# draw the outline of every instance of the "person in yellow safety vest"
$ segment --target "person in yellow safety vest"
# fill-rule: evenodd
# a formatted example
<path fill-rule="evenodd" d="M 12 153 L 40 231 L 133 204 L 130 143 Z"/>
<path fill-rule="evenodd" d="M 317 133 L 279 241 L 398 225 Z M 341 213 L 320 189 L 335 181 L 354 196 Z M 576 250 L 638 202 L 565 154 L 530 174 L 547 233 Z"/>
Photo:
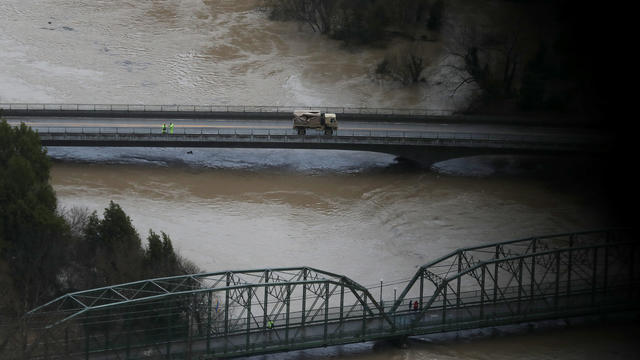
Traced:
<path fill-rule="evenodd" d="M 173 134 L 174 132 L 174 125 L 171 121 L 170 126 L 170 134 Z"/>
<path fill-rule="evenodd" d="M 166 123 L 163 123 L 162 128 L 162 134 L 166 134 Z"/>
<path fill-rule="evenodd" d="M 269 329 L 273 329 L 274 324 L 273 321 L 269 320 L 267 323 L 267 328 Z"/>

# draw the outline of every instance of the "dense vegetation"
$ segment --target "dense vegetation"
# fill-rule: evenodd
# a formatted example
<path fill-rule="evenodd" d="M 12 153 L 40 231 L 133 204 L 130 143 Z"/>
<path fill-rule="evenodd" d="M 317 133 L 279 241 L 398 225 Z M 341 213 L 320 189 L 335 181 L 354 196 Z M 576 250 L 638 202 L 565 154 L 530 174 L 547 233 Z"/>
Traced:
<path fill-rule="evenodd" d="M 13 128 L 3 119 L 0 123 L 0 286 L 3 294 L 0 298 L 0 320 L 15 319 L 36 306 L 70 291 L 104 286 L 147 278 L 200 272 L 193 264 L 176 254 L 168 235 L 162 232 L 158 234 L 150 229 L 145 247 L 130 219 L 118 204 L 111 202 L 100 217 L 83 209 L 59 210 L 55 194 L 49 182 L 49 171 L 51 166 L 46 150 L 42 148 L 37 134 L 25 125 Z"/>
<path fill-rule="evenodd" d="M 442 26 L 444 11 L 444 0 L 299 0 L 269 0 L 270 18 L 281 20 L 296 20 L 306 22 L 314 30 L 348 43 L 371 43 L 382 40 L 387 36 L 390 31 L 407 35 L 423 34 L 427 30 L 438 31 Z"/>
<path fill-rule="evenodd" d="M 599 48 L 607 47 L 607 27 L 600 21 L 609 17 L 607 11 L 600 6 L 568 0 L 280 0 L 267 0 L 271 19 L 300 21 L 307 24 L 315 31 L 341 41 L 348 47 L 359 46 L 385 46 L 390 50 L 373 70 L 376 74 L 407 85 L 422 82 L 431 85 L 424 71 L 432 66 L 448 70 L 451 96 L 456 96 L 462 89 L 474 92 L 474 99 L 468 111 L 537 112 L 589 115 L 607 108 L 611 95 L 602 88 L 611 85 L 610 79 L 602 75 L 602 69 L 611 62 L 607 54 L 599 54 L 592 49 L 593 43 Z M 427 54 L 423 49 L 425 44 L 442 44 L 442 52 L 436 56 Z M 395 46 L 401 42 L 407 43 L 402 46 Z"/>

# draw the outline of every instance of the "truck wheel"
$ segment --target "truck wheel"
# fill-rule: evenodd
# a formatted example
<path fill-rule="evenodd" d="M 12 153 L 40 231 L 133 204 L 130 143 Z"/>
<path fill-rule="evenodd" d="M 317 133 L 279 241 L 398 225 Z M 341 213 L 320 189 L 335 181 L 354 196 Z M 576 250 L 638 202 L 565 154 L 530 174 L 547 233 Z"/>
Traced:
<path fill-rule="evenodd" d="M 303 128 L 297 128 L 297 134 L 300 135 L 304 135 L 306 134 L 306 130 Z"/>
<path fill-rule="evenodd" d="M 329 135 L 329 136 L 333 134 L 333 129 L 329 128 L 325 129 L 325 135 Z"/>

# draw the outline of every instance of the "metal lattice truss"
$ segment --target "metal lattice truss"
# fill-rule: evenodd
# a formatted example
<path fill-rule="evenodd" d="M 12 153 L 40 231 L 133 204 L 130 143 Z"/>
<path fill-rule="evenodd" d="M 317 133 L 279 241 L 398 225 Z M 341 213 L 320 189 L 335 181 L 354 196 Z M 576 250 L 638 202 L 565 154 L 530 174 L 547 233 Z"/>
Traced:
<path fill-rule="evenodd" d="M 579 315 L 598 309 L 616 308 L 622 304 L 631 304 L 638 295 L 638 268 L 633 265 L 640 259 L 639 245 L 634 240 L 573 247 L 527 253 L 522 255 L 502 257 L 479 263 L 441 280 L 433 293 L 424 298 L 424 303 L 418 314 L 412 316 L 411 327 L 415 329 L 434 327 L 438 322 L 441 329 L 453 328 L 478 327 L 488 316 L 494 324 L 497 318 L 506 323 L 534 314 L 554 314 L 564 317 Z"/>
<path fill-rule="evenodd" d="M 562 249 L 566 249 L 599 244 L 618 242 L 628 240 L 628 232 L 624 229 L 609 229 L 534 237 L 459 249 L 420 267 L 401 294 L 396 303 L 394 309 L 398 308 L 406 299 L 418 298 L 423 299 L 425 294 L 433 294 L 436 289 L 440 288 L 446 279 L 474 268 L 480 264 L 497 260 Z M 542 257 L 537 257 L 536 261 L 541 268 L 550 268 Z M 480 282 L 480 275 L 478 271 L 473 271 L 468 275 L 474 278 L 475 282 Z M 511 267 L 515 265 L 508 263 L 499 263 L 501 267 Z M 508 269 L 513 272 L 518 269 Z M 550 271 L 555 271 L 552 266 Z M 535 264 L 531 266 L 535 268 Z"/>
<path fill-rule="evenodd" d="M 195 354 L 211 356 L 237 356 L 355 342 L 377 339 L 580 315 L 639 308 L 640 291 L 640 247 L 628 231 L 620 229 L 555 235 L 517 240 L 461 249 L 421 267 L 407 284 L 400 296 L 391 307 L 383 308 L 366 288 L 344 276 L 307 267 L 218 272 L 153 279 L 71 293 L 36 308 L 25 316 L 13 346 L 0 351 L 0 355 L 11 354 L 8 358 L 101 358 L 127 359 L 146 357 L 189 357 Z"/>
<path fill-rule="evenodd" d="M 349 331 L 347 324 L 350 319 L 378 318 L 385 322 L 387 327 L 394 327 L 393 323 L 366 289 L 345 276 L 306 267 L 209 273 L 152 279 L 70 293 L 32 310 L 25 318 L 36 339 L 28 355 L 42 354 L 47 347 L 69 356 L 90 349 L 105 351 L 136 348 L 131 344 L 147 344 L 152 337 L 166 343 L 184 338 L 195 339 L 209 338 L 206 347 L 210 347 L 212 341 L 224 342 L 225 349 L 237 349 L 250 342 L 253 336 L 262 336 L 265 329 L 272 329 L 270 336 L 280 339 L 293 339 L 312 336 L 327 339 L 331 333 Z M 156 347 L 156 351 L 166 354 L 172 353 L 175 349 Z"/>

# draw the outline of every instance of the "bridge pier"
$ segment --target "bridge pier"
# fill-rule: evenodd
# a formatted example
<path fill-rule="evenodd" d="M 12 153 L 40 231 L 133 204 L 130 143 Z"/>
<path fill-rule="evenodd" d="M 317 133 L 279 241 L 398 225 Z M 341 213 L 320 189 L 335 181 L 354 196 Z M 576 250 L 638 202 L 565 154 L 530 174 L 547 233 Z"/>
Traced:
<path fill-rule="evenodd" d="M 375 340 L 374 348 L 383 348 L 392 347 L 398 349 L 407 349 L 410 345 L 410 341 L 409 336 L 405 335 L 399 335 L 383 339 Z"/>
<path fill-rule="evenodd" d="M 409 340 L 408 336 L 402 335 L 404 336 L 399 336 L 391 338 L 387 340 L 390 343 L 395 347 L 401 349 L 405 349 L 409 347 Z"/>

